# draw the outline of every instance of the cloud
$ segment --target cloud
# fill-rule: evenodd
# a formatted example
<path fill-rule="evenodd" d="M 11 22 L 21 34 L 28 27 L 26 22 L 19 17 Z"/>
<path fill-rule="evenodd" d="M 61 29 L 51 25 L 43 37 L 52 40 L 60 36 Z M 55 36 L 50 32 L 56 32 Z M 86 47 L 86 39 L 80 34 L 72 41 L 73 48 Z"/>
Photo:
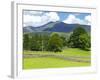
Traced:
<path fill-rule="evenodd" d="M 30 26 L 34 25 L 34 27 L 39 25 L 37 24 L 41 22 L 41 17 L 39 16 L 34 16 L 28 15 L 24 15 L 24 26 Z M 40 25 L 41 25 L 41 24 L 40 23 Z"/>
<path fill-rule="evenodd" d="M 57 12 L 52 12 L 38 11 L 24 11 L 23 18 L 23 24 L 24 28 L 26 26 L 32 26 L 36 27 L 41 26 L 48 23 L 49 22 L 53 22 L 60 21 L 60 17 L 62 16 L 59 16 Z M 90 25 L 91 23 L 91 17 L 92 16 L 88 15 L 81 19 L 77 17 L 81 14 L 77 13 L 75 14 L 68 14 L 70 15 L 66 14 L 67 15 L 69 16 L 64 20 L 63 21 L 64 23 L 71 24 L 79 24 Z"/>
<path fill-rule="evenodd" d="M 24 21 L 24 27 L 27 26 L 32 26 L 36 27 L 41 26 L 51 21 L 54 22 L 58 21 L 59 19 L 59 17 L 57 13 L 55 12 L 49 12 L 35 11 L 27 11 L 25 12 L 24 13 L 24 18 L 23 23 Z"/>
<path fill-rule="evenodd" d="M 69 15 L 63 22 L 70 24 L 75 23 L 77 22 L 76 17 L 73 15 Z"/>
<path fill-rule="evenodd" d="M 47 12 L 47 16 L 51 19 L 49 20 L 55 22 L 60 20 L 60 19 L 57 13 L 55 12 L 49 12 L 48 14 Z"/>
<path fill-rule="evenodd" d="M 24 11 L 24 15 L 41 15 L 45 12 L 40 11 L 36 11 L 26 10 L 28 11 Z"/>
<path fill-rule="evenodd" d="M 70 14 L 63 22 L 69 24 L 77 24 L 90 25 L 91 20 L 90 22 L 91 19 L 89 18 L 92 16 L 86 16 L 85 19 L 81 19 L 76 17 L 76 15 L 74 15 Z"/>
<path fill-rule="evenodd" d="M 85 17 L 85 20 L 89 26 L 91 23 L 91 16 L 89 15 Z"/>
<path fill-rule="evenodd" d="M 83 24 L 84 22 L 80 19 L 78 18 L 74 15 L 70 14 L 63 22 L 69 24 Z"/>

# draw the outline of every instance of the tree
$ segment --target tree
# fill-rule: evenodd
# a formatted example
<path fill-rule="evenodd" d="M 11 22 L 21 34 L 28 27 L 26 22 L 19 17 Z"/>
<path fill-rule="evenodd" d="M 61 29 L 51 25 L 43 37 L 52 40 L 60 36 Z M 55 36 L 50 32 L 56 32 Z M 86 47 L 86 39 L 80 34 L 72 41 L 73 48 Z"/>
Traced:
<path fill-rule="evenodd" d="M 23 39 L 23 47 L 25 50 L 29 50 L 30 48 L 30 42 L 29 35 L 28 34 L 24 34 Z"/>
<path fill-rule="evenodd" d="M 42 37 L 42 51 L 47 51 L 48 47 L 48 46 L 47 43 L 48 45 L 49 36 L 45 34 L 43 34 Z"/>
<path fill-rule="evenodd" d="M 77 28 L 73 30 L 73 32 L 70 37 L 68 41 L 69 46 L 72 47 L 84 49 L 86 49 L 90 47 L 90 38 L 88 34 L 84 28 L 80 26 L 78 27 Z"/>
<path fill-rule="evenodd" d="M 66 37 L 62 36 L 59 37 L 62 39 L 63 43 L 63 47 L 67 46 L 67 41 Z"/>
<path fill-rule="evenodd" d="M 79 36 L 80 46 L 79 44 L 80 48 L 81 48 L 85 50 L 88 50 L 90 47 L 90 37 L 86 34 L 81 35 Z"/>
<path fill-rule="evenodd" d="M 50 51 L 59 52 L 57 51 L 62 51 L 63 43 L 63 41 L 60 36 L 56 33 L 52 33 L 48 42 L 48 50 Z"/>
<path fill-rule="evenodd" d="M 42 51 L 47 50 L 48 39 L 49 39 L 47 35 L 38 33 L 35 33 L 31 35 L 30 42 L 30 50 L 35 51 Z"/>
<path fill-rule="evenodd" d="M 42 51 L 42 46 L 41 48 L 42 44 L 42 39 L 41 35 L 37 34 L 33 34 L 35 35 L 32 35 L 32 37 L 30 41 L 31 45 L 30 49 L 33 51 Z"/>

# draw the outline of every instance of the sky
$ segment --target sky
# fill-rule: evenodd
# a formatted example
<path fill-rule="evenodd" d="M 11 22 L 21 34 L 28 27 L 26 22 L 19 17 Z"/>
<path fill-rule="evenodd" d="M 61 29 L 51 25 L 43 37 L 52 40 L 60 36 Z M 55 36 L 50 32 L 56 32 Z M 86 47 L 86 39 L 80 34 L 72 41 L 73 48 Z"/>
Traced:
<path fill-rule="evenodd" d="M 91 14 L 89 13 L 83 13 L 69 12 L 59 12 L 45 11 L 36 11 L 28 10 L 24 10 L 23 13 L 23 27 L 29 26 L 38 27 L 46 24 L 50 22 L 54 22 L 59 21 L 63 22 L 67 24 L 78 24 L 87 25 L 91 25 Z"/>

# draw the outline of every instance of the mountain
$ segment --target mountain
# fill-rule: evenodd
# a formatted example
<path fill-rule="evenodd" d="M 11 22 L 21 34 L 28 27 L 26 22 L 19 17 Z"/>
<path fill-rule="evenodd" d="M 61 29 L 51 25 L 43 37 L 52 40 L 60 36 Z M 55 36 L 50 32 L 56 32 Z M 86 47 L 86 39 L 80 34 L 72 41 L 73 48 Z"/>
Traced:
<path fill-rule="evenodd" d="M 53 23 L 55 22 L 50 22 L 46 24 L 38 27 L 31 26 L 27 26 L 23 28 L 23 32 L 39 32 L 43 31 L 48 28 L 52 28 L 56 23 L 57 22 Z"/>
<path fill-rule="evenodd" d="M 84 28 L 88 31 L 90 31 L 90 26 L 89 25 L 85 25 L 73 24 L 68 24 L 61 22 L 60 22 L 56 24 L 51 28 L 48 28 L 43 31 L 45 31 L 58 32 L 69 32 L 73 31 L 76 27 L 80 26 Z"/>
<path fill-rule="evenodd" d="M 40 32 L 44 31 L 53 32 L 72 32 L 76 27 L 80 26 L 84 28 L 84 30 L 85 28 L 87 32 L 90 32 L 91 28 L 91 26 L 90 25 L 86 25 L 72 24 L 65 24 L 67 23 L 56 21 L 58 22 L 50 22 L 42 26 L 37 27 L 29 26 L 23 28 L 23 31 L 26 32 Z"/>

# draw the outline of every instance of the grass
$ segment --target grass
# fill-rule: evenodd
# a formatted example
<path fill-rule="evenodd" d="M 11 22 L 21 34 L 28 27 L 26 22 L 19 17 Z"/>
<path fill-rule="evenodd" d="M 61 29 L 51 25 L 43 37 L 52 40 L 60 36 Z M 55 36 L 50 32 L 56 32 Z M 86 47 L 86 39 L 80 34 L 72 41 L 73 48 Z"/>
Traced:
<path fill-rule="evenodd" d="M 36 58 L 24 58 L 23 61 L 23 69 L 29 69 L 44 68 L 53 68 L 68 67 L 75 67 L 86 66 L 90 66 L 91 63 L 89 62 L 90 63 L 84 62 L 78 62 L 66 60 L 58 58 L 48 57 L 38 57 Z M 90 51 L 86 51 L 76 48 L 65 48 L 62 52 L 58 52 L 54 53 L 56 52 L 41 51 L 28 51 L 24 50 L 24 54 L 60 54 L 65 56 L 68 57 L 72 56 L 73 57 L 80 57 L 75 59 L 86 60 L 92 60 L 90 59 L 91 53 Z M 87 58 L 80 58 L 82 57 L 89 57 Z"/>
<path fill-rule="evenodd" d="M 40 68 L 54 68 L 67 67 L 71 67 L 84 66 L 88 66 L 91 64 L 89 63 L 76 62 L 70 61 L 66 61 L 62 59 L 54 58 L 25 58 L 24 60 L 24 64 L 23 68 L 26 69 Z"/>
<path fill-rule="evenodd" d="M 69 49 L 64 49 L 62 53 L 63 54 L 65 54 L 67 56 L 81 56 L 84 57 L 82 56 L 87 57 L 85 56 L 89 57 L 90 57 L 91 53 L 90 51 L 80 50 L 82 49 L 76 48 L 67 48 Z"/>
<path fill-rule="evenodd" d="M 62 54 L 68 56 L 87 56 L 87 57 L 91 55 L 91 53 L 92 52 L 83 50 L 76 48 L 66 48 L 61 52 L 56 52 L 56 54 Z M 55 55 L 55 52 L 43 51 L 28 51 L 24 50 L 24 54 L 53 54 L 54 53 Z"/>

